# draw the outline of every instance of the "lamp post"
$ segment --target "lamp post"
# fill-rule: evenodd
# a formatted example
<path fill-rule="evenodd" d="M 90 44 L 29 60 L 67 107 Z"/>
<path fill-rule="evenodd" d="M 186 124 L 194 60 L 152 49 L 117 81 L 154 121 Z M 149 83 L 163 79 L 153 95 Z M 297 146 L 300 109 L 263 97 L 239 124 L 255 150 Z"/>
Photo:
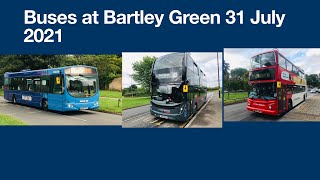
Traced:
<path fill-rule="evenodd" d="M 219 65 L 218 52 L 217 53 L 217 60 L 218 74 L 218 82 L 219 94 L 219 98 L 221 98 L 221 94 L 220 81 L 220 76 L 219 69 Z"/>

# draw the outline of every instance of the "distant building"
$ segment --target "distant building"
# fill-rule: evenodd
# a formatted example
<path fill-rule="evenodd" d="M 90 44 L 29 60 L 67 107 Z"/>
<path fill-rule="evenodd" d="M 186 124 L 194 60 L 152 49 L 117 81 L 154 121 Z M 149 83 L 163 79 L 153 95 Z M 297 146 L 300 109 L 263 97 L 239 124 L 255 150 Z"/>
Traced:
<path fill-rule="evenodd" d="M 121 91 L 122 89 L 122 77 L 120 77 L 113 79 L 113 80 L 109 85 L 109 90 L 114 90 Z"/>

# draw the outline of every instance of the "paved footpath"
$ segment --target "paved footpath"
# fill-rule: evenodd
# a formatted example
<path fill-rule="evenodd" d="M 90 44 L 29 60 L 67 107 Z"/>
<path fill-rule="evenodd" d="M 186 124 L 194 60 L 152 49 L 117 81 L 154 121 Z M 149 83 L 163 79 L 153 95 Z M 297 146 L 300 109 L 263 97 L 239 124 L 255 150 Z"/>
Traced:
<path fill-rule="evenodd" d="M 218 97 L 218 93 L 214 92 L 213 97 L 197 116 L 193 122 L 187 127 L 191 128 L 222 128 L 222 99 Z"/>
<path fill-rule="evenodd" d="M 283 117 L 283 119 L 288 120 L 295 120 L 314 121 L 320 121 L 320 95 L 318 94 L 315 95 L 307 99 L 305 103 L 303 103 L 297 107 L 292 110 Z"/>

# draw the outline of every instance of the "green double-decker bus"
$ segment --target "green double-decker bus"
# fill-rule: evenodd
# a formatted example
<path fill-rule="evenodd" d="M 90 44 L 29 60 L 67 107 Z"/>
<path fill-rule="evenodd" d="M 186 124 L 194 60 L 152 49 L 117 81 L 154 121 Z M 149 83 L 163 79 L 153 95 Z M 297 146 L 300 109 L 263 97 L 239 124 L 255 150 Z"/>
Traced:
<path fill-rule="evenodd" d="M 173 53 L 157 58 L 152 66 L 151 79 L 151 106 L 150 110 L 151 114 L 159 118 L 182 121 L 186 121 L 192 116 L 204 105 L 207 100 L 207 85 L 206 76 L 192 58 L 190 53 Z"/>

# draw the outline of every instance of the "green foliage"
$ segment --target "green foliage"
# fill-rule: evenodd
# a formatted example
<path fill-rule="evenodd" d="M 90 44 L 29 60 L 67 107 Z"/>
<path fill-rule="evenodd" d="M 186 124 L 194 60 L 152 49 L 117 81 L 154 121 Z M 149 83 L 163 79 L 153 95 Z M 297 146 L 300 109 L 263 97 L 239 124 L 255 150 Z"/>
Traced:
<path fill-rule="evenodd" d="M 133 89 L 135 88 L 127 87 L 129 88 L 124 88 L 122 91 L 122 95 L 126 97 L 143 97 L 150 96 L 150 92 L 143 88 L 139 88 Z"/>
<path fill-rule="evenodd" d="M 140 61 L 133 63 L 133 69 L 134 73 L 132 74 L 132 78 L 137 82 L 148 92 L 150 91 L 151 74 L 151 70 L 153 62 L 156 60 L 156 57 L 145 56 L 142 61 Z"/>
<path fill-rule="evenodd" d="M 231 73 L 226 73 L 231 75 L 227 76 L 225 74 L 224 81 L 224 89 L 228 91 L 236 91 L 240 90 L 249 91 L 250 89 L 250 87 L 248 83 L 249 81 L 249 72 L 247 69 L 241 68 L 236 68 L 231 70 Z M 228 69 L 229 71 L 229 66 Z"/>
<path fill-rule="evenodd" d="M 122 98 L 122 96 L 121 92 L 117 91 L 105 90 L 101 90 L 100 93 L 100 97 L 116 98 Z"/>
<path fill-rule="evenodd" d="M 236 69 L 232 69 L 230 74 L 232 79 L 241 80 L 243 80 L 244 76 L 248 71 L 247 69 L 241 68 L 234 68 Z"/>
<path fill-rule="evenodd" d="M 141 106 L 150 104 L 150 97 L 146 97 L 134 98 L 129 98 L 125 97 L 127 98 L 123 98 L 123 103 L 122 108 L 123 110 L 127 109 Z"/>
<path fill-rule="evenodd" d="M 41 69 L 46 69 L 50 66 L 51 67 L 58 67 L 78 65 L 84 65 L 93 66 L 98 68 L 100 87 L 102 89 L 107 89 L 109 84 L 113 79 L 122 75 L 122 57 L 118 55 L 0 55 L 0 84 L 3 85 L 3 74 L 6 72 L 17 72 L 26 69 L 36 70 Z"/>
<path fill-rule="evenodd" d="M 6 125 L 12 126 L 15 125 L 24 125 L 26 124 L 21 121 L 17 119 L 7 115 L 0 114 L 0 124 L 1 126 Z"/>
<path fill-rule="evenodd" d="M 234 92 L 230 93 L 224 93 L 224 104 L 227 105 L 236 103 L 245 102 L 248 97 L 248 92 Z"/>
<path fill-rule="evenodd" d="M 0 88 L 0 96 L 4 96 L 4 90 Z"/>
<path fill-rule="evenodd" d="M 112 98 L 105 98 L 101 97 L 100 100 L 100 109 L 99 107 L 98 111 L 114 113 L 119 114 L 123 113 L 122 112 L 122 102 L 121 98 L 119 102 L 118 101 L 118 99 Z M 118 102 L 119 103 L 119 107 L 118 104 Z"/>
<path fill-rule="evenodd" d="M 229 79 L 230 73 L 229 72 L 230 68 L 230 64 L 225 61 L 223 61 L 223 69 L 224 79 L 227 80 Z"/>
<path fill-rule="evenodd" d="M 316 74 L 312 74 L 308 75 L 306 74 L 307 85 L 313 87 L 319 87 L 320 85 L 320 79 L 318 75 Z"/>

